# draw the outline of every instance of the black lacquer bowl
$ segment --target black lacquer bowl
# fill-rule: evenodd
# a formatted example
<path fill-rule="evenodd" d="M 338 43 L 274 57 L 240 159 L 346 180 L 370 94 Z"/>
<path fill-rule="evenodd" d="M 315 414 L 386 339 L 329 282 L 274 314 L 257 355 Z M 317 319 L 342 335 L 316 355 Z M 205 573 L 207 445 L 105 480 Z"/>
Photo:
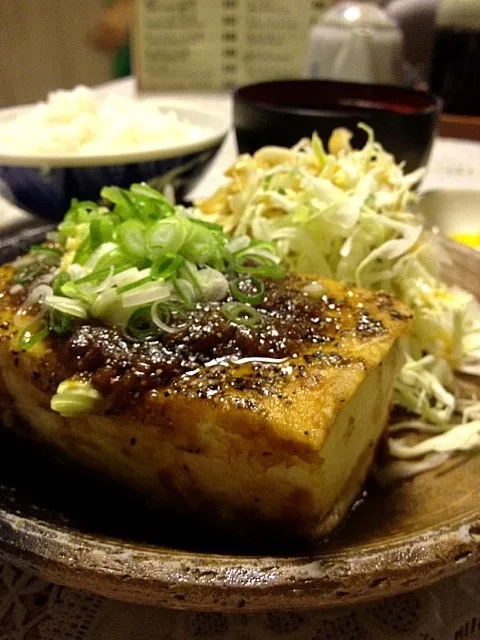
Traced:
<path fill-rule="evenodd" d="M 405 161 L 407 170 L 411 171 L 426 165 L 433 141 L 442 101 L 428 93 L 389 86 L 314 80 L 286 80 L 258 83 L 240 87 L 234 93 L 234 124 L 240 153 L 252 153 L 265 145 L 274 145 L 291 147 L 304 137 L 310 137 L 315 130 L 326 144 L 335 127 L 346 127 L 354 133 L 352 144 L 356 149 L 364 145 L 366 139 L 365 132 L 357 129 L 357 123 L 362 122 L 373 128 L 378 141 L 395 156 L 397 162 Z"/>

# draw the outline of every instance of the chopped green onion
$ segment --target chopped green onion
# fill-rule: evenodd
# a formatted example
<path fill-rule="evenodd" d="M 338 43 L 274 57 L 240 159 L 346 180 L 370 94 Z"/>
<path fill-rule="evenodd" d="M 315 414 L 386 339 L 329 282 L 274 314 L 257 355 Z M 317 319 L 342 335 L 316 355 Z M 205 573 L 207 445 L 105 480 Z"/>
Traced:
<path fill-rule="evenodd" d="M 249 237 L 245 235 L 239 236 L 231 240 L 230 241 L 227 246 L 229 253 L 233 254 L 243 250 L 247 248 L 251 243 L 251 241 Z"/>
<path fill-rule="evenodd" d="M 27 266 L 19 272 L 15 274 L 12 281 L 16 284 L 25 284 L 32 281 L 34 279 L 41 273 L 41 269 L 38 264 L 33 264 Z"/>
<path fill-rule="evenodd" d="M 61 252 L 60 250 L 40 245 L 32 245 L 30 248 L 30 253 L 44 254 L 44 255 L 48 256 L 57 257 L 61 256 Z"/>
<path fill-rule="evenodd" d="M 87 222 L 89 218 L 92 213 L 98 213 L 100 209 L 99 205 L 93 201 L 78 201 L 75 197 L 71 202 L 71 206 L 65 217 L 65 219 L 69 221 L 73 221 L 78 224 L 78 223 Z"/>
<path fill-rule="evenodd" d="M 132 264 L 128 264 L 112 268 L 105 268 L 97 270 L 84 277 L 75 280 L 75 285 L 80 285 L 94 282 L 98 282 L 104 280 L 109 274 L 116 275 L 125 271 L 128 269 L 132 268 Z"/>
<path fill-rule="evenodd" d="M 131 219 L 124 222 L 118 227 L 117 234 L 117 241 L 122 251 L 136 260 L 145 259 L 146 251 L 145 226 L 138 220 Z"/>
<path fill-rule="evenodd" d="M 88 294 L 83 291 L 79 290 L 75 282 L 69 281 L 61 286 L 61 295 L 69 299 L 76 299 L 82 302 L 88 306 L 92 303 L 92 296 Z"/>
<path fill-rule="evenodd" d="M 131 260 L 127 258 L 121 250 L 117 246 L 117 248 L 103 255 L 98 260 L 94 268 L 95 270 L 100 269 L 108 268 L 112 266 L 116 268 L 119 267 L 124 267 L 128 268 L 132 266 Z"/>
<path fill-rule="evenodd" d="M 116 187 L 106 187 L 102 189 L 101 196 L 105 199 L 115 204 L 114 212 L 120 216 L 124 220 L 135 218 L 147 223 L 173 214 L 174 209 L 170 202 L 160 193 L 145 184 L 136 184 L 131 186 L 130 191 Z"/>
<path fill-rule="evenodd" d="M 88 315 L 85 304 L 78 300 L 71 299 L 63 296 L 50 295 L 46 295 L 42 301 L 45 306 L 65 314 L 82 319 L 86 319 Z"/>
<path fill-rule="evenodd" d="M 151 268 L 151 277 L 155 280 L 161 279 L 166 280 L 171 277 L 176 275 L 181 266 L 185 263 L 185 259 L 180 255 L 172 253 L 167 253 L 162 256 L 158 262 L 154 262 Z"/>
<path fill-rule="evenodd" d="M 50 315 L 49 329 L 60 335 L 65 335 L 70 333 L 72 326 L 72 322 L 71 318 L 66 314 L 59 311 L 53 308 Z"/>
<path fill-rule="evenodd" d="M 267 252 L 276 258 L 275 246 L 272 242 L 260 240 L 251 240 L 248 248 L 257 251 L 261 250 Z"/>
<path fill-rule="evenodd" d="M 252 307 L 240 302 L 235 302 L 234 301 L 223 304 L 220 310 L 223 315 L 231 322 L 251 328 L 260 326 L 263 322 L 262 317 L 258 311 Z"/>
<path fill-rule="evenodd" d="M 18 339 L 18 345 L 20 350 L 27 350 L 33 347 L 36 343 L 49 335 L 49 329 L 44 320 L 40 319 L 41 320 L 35 320 L 24 328 L 20 333 Z"/>
<path fill-rule="evenodd" d="M 117 295 L 120 295 L 137 288 L 144 285 L 144 284 L 152 282 L 151 276 L 147 276 L 136 281 L 125 285 L 120 287 L 116 291 Z"/>
<path fill-rule="evenodd" d="M 136 195 L 154 200 L 162 215 L 174 213 L 174 208 L 167 198 L 161 193 L 147 184 L 145 183 L 139 183 L 137 184 L 131 184 L 130 191 Z"/>
<path fill-rule="evenodd" d="M 280 264 L 278 264 L 273 260 L 262 255 L 247 252 L 247 250 L 238 254 L 234 258 L 234 268 L 237 272 L 276 279 L 284 278 L 286 274 L 285 268 Z"/>
<path fill-rule="evenodd" d="M 159 218 L 158 208 L 155 202 L 150 198 L 146 199 L 140 196 L 136 196 L 130 191 L 124 191 L 124 197 L 128 204 L 135 218 L 146 224 Z"/>
<path fill-rule="evenodd" d="M 213 255 L 209 261 L 209 265 L 218 271 L 223 272 L 227 270 L 227 265 L 230 265 L 232 261 L 232 257 L 225 249 L 224 256 L 221 255 L 220 251 L 218 251 Z"/>
<path fill-rule="evenodd" d="M 78 249 L 75 254 L 74 258 L 74 262 L 83 265 L 86 263 L 90 256 L 92 250 L 90 236 L 87 236 L 81 243 Z"/>
<path fill-rule="evenodd" d="M 198 265 L 203 265 L 207 263 L 211 257 L 215 255 L 217 247 L 215 236 L 207 229 L 200 225 L 190 224 L 187 237 L 180 251 L 185 258 Z"/>
<path fill-rule="evenodd" d="M 178 318 L 185 319 L 186 315 L 180 307 L 162 305 L 160 300 L 152 305 L 151 310 L 151 317 L 156 326 L 163 332 L 172 334 L 185 329 L 188 325 L 188 321 L 183 322 L 179 325 L 171 323 Z"/>
<path fill-rule="evenodd" d="M 151 260 L 155 260 L 165 252 L 176 252 L 181 248 L 187 237 L 188 229 L 188 221 L 179 217 L 172 216 L 156 223 L 148 232 L 147 237 L 148 256 Z"/>
<path fill-rule="evenodd" d="M 56 394 L 52 397 L 50 406 L 52 410 L 65 417 L 74 417 L 90 413 L 96 410 L 101 406 L 102 396 L 89 382 L 78 380 L 65 380 L 58 385 Z"/>
<path fill-rule="evenodd" d="M 197 281 L 202 293 L 202 299 L 210 301 L 219 301 L 223 300 L 227 297 L 229 290 L 229 286 L 228 281 L 225 275 L 219 271 L 210 267 L 205 267 L 197 272 Z"/>
<path fill-rule="evenodd" d="M 128 321 L 126 329 L 128 334 L 132 337 L 138 339 L 145 339 L 157 335 L 158 329 L 152 319 L 150 306 L 137 309 L 133 312 Z"/>
<path fill-rule="evenodd" d="M 193 287 L 191 283 L 187 280 L 180 278 L 173 277 L 172 282 L 175 291 L 178 297 L 183 303 L 187 309 L 193 309 L 193 302 L 195 299 L 195 292 Z"/>
<path fill-rule="evenodd" d="M 172 293 L 170 284 L 161 283 L 157 281 L 150 281 L 142 286 L 135 288 L 135 290 L 124 293 L 121 298 L 123 307 L 125 308 L 141 306 L 161 300 L 166 300 L 170 298 Z"/>
<path fill-rule="evenodd" d="M 70 222 L 66 220 L 62 221 L 57 228 L 59 233 L 61 242 L 64 243 L 67 239 L 75 236 L 77 232 L 77 226 L 74 222 Z"/>
<path fill-rule="evenodd" d="M 116 186 L 103 187 L 100 194 L 103 199 L 108 201 L 115 205 L 113 212 L 123 220 L 126 220 L 135 217 L 135 210 L 133 207 L 131 202 L 126 194 L 126 190 L 120 188 Z"/>
<path fill-rule="evenodd" d="M 225 307 L 227 313 L 238 323 L 254 327 L 262 318 L 250 307 L 263 299 L 265 292 L 261 277 L 283 277 L 284 271 L 273 245 L 267 242 L 253 242 L 245 235 L 231 241 L 220 225 L 201 218 L 196 210 L 172 205 L 165 196 L 146 184 L 135 184 L 129 189 L 106 187 L 101 191 L 101 197 L 110 202 L 112 210 L 93 202 L 72 200 L 71 207 L 57 229 L 63 251 L 37 244 L 32 249 L 33 254 L 17 265 L 16 283 L 24 284 L 43 272 L 42 264 L 49 265 L 49 257 L 60 258 L 59 273 L 40 301 L 49 323 L 50 330 L 62 336 L 71 330 L 73 317 L 84 320 L 90 317 L 110 325 L 122 327 L 138 338 L 177 331 L 182 327 L 177 320 L 195 308 L 196 303 L 224 302 L 231 292 L 237 299 L 236 307 Z"/>
<path fill-rule="evenodd" d="M 151 272 L 150 268 L 147 268 L 140 270 L 136 267 L 131 267 L 113 276 L 112 281 L 113 285 L 122 286 L 137 281 L 144 277 L 151 276 Z"/>
<path fill-rule="evenodd" d="M 220 224 L 210 222 L 205 220 L 193 217 L 189 218 L 189 220 L 193 223 L 200 225 L 208 229 L 209 230 L 216 232 L 223 233 L 223 228 Z"/>
<path fill-rule="evenodd" d="M 124 309 L 122 302 L 122 298 L 116 294 L 114 287 L 103 291 L 95 297 L 89 309 L 90 315 L 107 325 L 111 325 L 124 328 L 132 312 L 132 308 Z"/>
<path fill-rule="evenodd" d="M 263 282 L 257 278 L 251 277 L 249 278 L 237 278 L 231 282 L 230 287 L 232 295 L 240 301 L 252 305 L 256 305 L 263 301 L 265 294 L 265 288 Z"/>
<path fill-rule="evenodd" d="M 107 259 L 107 263 L 102 265 L 103 268 L 112 266 L 112 254 L 116 260 L 116 255 L 118 251 L 117 245 L 113 242 L 108 241 L 101 244 L 94 249 L 92 245 L 92 253 L 84 265 L 85 269 L 88 271 L 92 271 L 99 268 L 99 263 L 105 259 Z"/>
<path fill-rule="evenodd" d="M 62 295 L 62 289 L 63 285 L 70 281 L 70 277 L 68 273 L 64 272 L 60 272 L 55 278 L 52 285 L 54 295 Z"/>
<path fill-rule="evenodd" d="M 100 217 L 93 219 L 90 223 L 90 236 L 92 249 L 95 249 L 102 244 L 111 241 L 114 235 L 114 227 L 113 222 L 106 216 L 104 217 Z"/>
<path fill-rule="evenodd" d="M 95 271 L 86 276 L 74 280 L 74 285 L 79 286 L 85 284 L 98 282 L 104 280 L 111 273 L 112 273 L 112 268 L 104 268 Z M 115 270 L 113 270 L 113 273 L 115 273 Z"/>
<path fill-rule="evenodd" d="M 198 275 L 198 271 L 195 265 L 187 261 L 184 266 L 181 270 L 181 274 L 184 279 L 191 283 L 198 299 L 201 300 L 203 299 L 203 292 L 200 286 L 197 275 Z"/>

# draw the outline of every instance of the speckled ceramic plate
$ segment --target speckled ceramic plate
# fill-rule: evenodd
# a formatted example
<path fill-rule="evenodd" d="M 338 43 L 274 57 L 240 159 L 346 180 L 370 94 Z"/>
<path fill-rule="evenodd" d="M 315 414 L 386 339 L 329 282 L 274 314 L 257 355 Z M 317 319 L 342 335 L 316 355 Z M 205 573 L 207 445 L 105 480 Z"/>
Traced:
<path fill-rule="evenodd" d="M 274 541 L 266 540 L 263 549 L 229 547 L 226 542 L 207 538 L 191 528 L 172 528 L 167 518 L 155 521 L 117 490 L 98 483 L 3 433 L 0 444 L 0 552 L 4 558 L 49 580 L 120 599 L 171 607 L 209 610 L 315 608 L 381 597 L 417 588 L 480 562 L 480 455 L 454 459 L 448 466 L 385 490 L 371 488 L 339 532 L 313 549 L 275 550 Z M 453 243 L 446 242 L 452 260 L 448 270 L 452 280 L 463 285 L 480 297 L 480 255 Z M 21 237 L 13 236 L 4 245 L 0 260 L 7 260 L 23 249 Z M 25 244 L 37 241 L 30 232 Z"/>

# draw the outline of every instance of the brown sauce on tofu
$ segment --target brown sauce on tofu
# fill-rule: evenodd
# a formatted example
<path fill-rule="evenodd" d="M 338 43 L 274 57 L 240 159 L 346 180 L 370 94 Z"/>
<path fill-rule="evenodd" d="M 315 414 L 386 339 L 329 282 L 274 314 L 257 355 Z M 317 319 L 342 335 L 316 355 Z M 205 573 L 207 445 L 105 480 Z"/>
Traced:
<path fill-rule="evenodd" d="M 391 294 L 383 292 L 375 293 L 340 287 L 335 292 L 322 294 L 323 281 L 319 281 L 320 292 L 313 296 L 305 293 L 305 287 L 313 282 L 310 277 L 291 274 L 282 280 L 264 280 L 265 298 L 255 307 L 262 320 L 260 325 L 251 327 L 232 322 L 223 315 L 221 308 L 224 302 L 201 304 L 188 313 L 184 328 L 175 333 L 141 341 L 132 339 L 122 329 L 93 323 L 74 322 L 70 335 L 61 336 L 51 333 L 44 341 L 46 351 L 31 379 L 45 391 L 53 392 L 60 381 L 75 376 L 86 378 L 106 398 L 109 412 L 121 413 L 146 392 L 153 391 L 167 396 L 176 392 L 196 397 L 221 399 L 227 388 L 236 394 L 238 402 L 253 403 L 252 396 L 275 396 L 282 398 L 286 381 L 295 378 L 310 377 L 309 366 L 366 368 L 364 360 L 355 354 L 357 344 L 389 333 L 381 318 L 402 322 L 411 316 L 398 305 Z M 0 282 L 0 308 L 7 317 L 13 316 L 28 294 L 27 286 L 14 295 L 10 292 L 12 271 L 4 266 L 4 282 Z M 8 339 L 10 327 L 4 327 L 4 337 Z"/>
<path fill-rule="evenodd" d="M 286 358 L 295 358 L 299 370 L 298 361 L 308 365 L 313 361 L 321 361 L 330 366 L 344 366 L 349 363 L 336 351 L 340 337 L 346 333 L 367 338 L 385 333 L 385 327 L 381 321 L 370 316 L 364 307 L 365 298 L 350 290 L 342 299 L 335 299 L 326 295 L 316 299 L 304 293 L 304 287 L 312 281 L 298 276 L 290 276 L 283 280 L 265 280 L 265 299 L 256 308 L 262 318 L 262 324 L 251 328 L 231 322 L 220 313 L 221 302 L 199 305 L 189 315 L 185 328 L 174 334 L 164 334 L 162 338 L 140 342 L 129 339 L 120 329 L 88 324 L 78 326 L 68 338 L 50 338 L 52 346 L 59 354 L 59 361 L 63 364 L 62 379 L 77 374 L 88 376 L 94 386 L 104 395 L 115 399 L 114 406 L 118 409 L 134 396 L 151 389 L 183 386 L 180 380 L 187 374 L 207 365 L 211 377 L 210 392 L 215 395 L 215 378 L 218 387 L 218 367 L 212 366 L 223 360 L 250 359 L 269 363 L 265 368 L 270 373 L 279 366 L 273 365 Z M 371 294 L 377 303 L 383 295 L 383 307 L 393 307 L 393 299 L 387 294 Z M 249 388 L 253 382 L 236 379 L 230 370 L 237 387 Z"/>

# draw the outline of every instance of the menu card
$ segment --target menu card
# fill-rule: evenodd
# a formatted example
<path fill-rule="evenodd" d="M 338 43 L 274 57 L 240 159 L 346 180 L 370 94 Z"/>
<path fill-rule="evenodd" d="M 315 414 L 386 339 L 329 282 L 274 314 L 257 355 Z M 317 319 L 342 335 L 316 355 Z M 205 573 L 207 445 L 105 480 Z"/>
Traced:
<path fill-rule="evenodd" d="M 135 67 L 139 90 L 223 90 L 247 83 L 278 78 L 303 77 L 309 28 L 333 0 L 136 0 L 134 37 Z"/>

